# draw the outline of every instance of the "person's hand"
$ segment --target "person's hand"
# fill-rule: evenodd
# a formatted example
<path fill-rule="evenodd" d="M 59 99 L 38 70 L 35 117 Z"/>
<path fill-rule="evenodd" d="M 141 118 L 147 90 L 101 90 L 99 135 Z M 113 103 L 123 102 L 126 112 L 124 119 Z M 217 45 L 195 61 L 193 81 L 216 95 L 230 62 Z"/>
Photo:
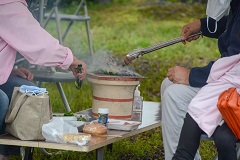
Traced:
<path fill-rule="evenodd" d="M 187 24 L 183 26 L 181 35 L 182 39 L 182 43 L 185 45 L 187 40 L 187 42 L 190 42 L 199 38 L 200 36 L 200 35 L 189 38 L 188 37 L 193 34 L 198 33 L 201 29 L 201 23 L 199 19 L 198 21 L 197 21 L 190 23 Z"/>
<path fill-rule="evenodd" d="M 171 68 L 168 71 L 167 75 L 168 79 L 174 83 L 181 84 L 189 85 L 189 78 L 190 70 L 179 66 L 175 66 Z"/>
<path fill-rule="evenodd" d="M 73 73 L 73 75 L 77 78 L 81 79 L 81 80 L 85 78 L 87 72 L 87 68 L 86 64 L 82 61 L 78 59 L 75 57 L 73 57 L 73 61 L 69 68 Z M 79 64 L 82 64 L 82 72 L 80 73 L 76 72 L 78 71 L 76 70 Z"/>
<path fill-rule="evenodd" d="M 30 81 L 32 81 L 34 76 L 33 75 L 30 71 L 24 68 L 20 68 L 16 69 L 13 69 L 11 73 L 13 75 L 15 75 L 21 77 Z"/>

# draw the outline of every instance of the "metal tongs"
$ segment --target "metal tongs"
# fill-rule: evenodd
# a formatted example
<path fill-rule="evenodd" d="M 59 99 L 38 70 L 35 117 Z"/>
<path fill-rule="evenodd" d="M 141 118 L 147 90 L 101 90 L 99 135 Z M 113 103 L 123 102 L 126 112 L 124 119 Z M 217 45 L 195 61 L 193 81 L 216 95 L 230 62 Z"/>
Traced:
<path fill-rule="evenodd" d="M 83 82 L 84 81 L 79 78 L 76 78 L 75 85 L 76 88 L 79 89 L 81 88 Z M 77 68 L 76 69 L 77 74 L 78 73 L 82 73 L 82 64 L 79 64 Z"/>
<path fill-rule="evenodd" d="M 124 60 L 124 63 L 127 65 L 133 60 L 138 58 L 144 55 L 145 54 L 152 52 L 156 50 L 158 50 L 165 47 L 175 44 L 179 42 L 181 42 L 184 40 L 180 37 L 176 38 L 175 38 L 171 40 L 161 43 L 151 46 L 145 48 L 139 49 L 134 50 L 128 53 Z M 189 36 L 187 39 L 193 37 L 203 34 L 202 33 L 201 31 L 197 33 Z"/>

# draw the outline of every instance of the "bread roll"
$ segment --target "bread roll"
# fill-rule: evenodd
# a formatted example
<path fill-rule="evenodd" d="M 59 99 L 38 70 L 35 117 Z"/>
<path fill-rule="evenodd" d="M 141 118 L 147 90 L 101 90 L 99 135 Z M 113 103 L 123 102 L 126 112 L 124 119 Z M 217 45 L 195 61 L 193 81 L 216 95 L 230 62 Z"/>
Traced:
<path fill-rule="evenodd" d="M 76 133 L 76 134 L 71 133 L 73 134 L 69 133 L 65 133 L 67 134 L 63 134 L 62 137 L 65 142 L 69 142 L 70 143 L 74 142 L 89 141 L 91 139 L 91 135 L 89 134 L 80 134 Z"/>
<path fill-rule="evenodd" d="M 103 125 L 99 123 L 91 123 L 89 124 L 85 124 L 84 129 L 83 127 L 83 132 L 86 133 L 95 135 L 99 135 L 106 134 L 107 132 L 107 128 Z"/>

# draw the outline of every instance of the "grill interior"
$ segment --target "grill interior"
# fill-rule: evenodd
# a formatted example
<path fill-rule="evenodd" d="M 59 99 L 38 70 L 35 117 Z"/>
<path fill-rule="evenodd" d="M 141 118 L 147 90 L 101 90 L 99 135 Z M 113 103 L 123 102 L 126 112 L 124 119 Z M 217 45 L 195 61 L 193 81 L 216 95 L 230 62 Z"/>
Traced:
<path fill-rule="evenodd" d="M 133 71 L 135 69 L 130 69 L 126 66 L 121 63 L 118 63 L 117 60 L 112 57 L 106 53 L 101 53 L 97 54 L 96 53 L 94 60 L 95 60 L 88 71 L 89 71 L 88 75 L 89 74 L 99 77 L 125 77 L 129 78 L 131 77 L 135 78 L 138 77 L 142 77 L 141 75 Z"/>
<path fill-rule="evenodd" d="M 128 70 L 120 70 L 116 72 L 103 70 L 104 69 L 101 69 L 94 71 L 90 74 L 92 74 L 96 76 L 113 76 L 128 77 L 143 77 L 139 74 Z"/>
<path fill-rule="evenodd" d="M 108 78 L 108 77 L 111 78 L 131 78 L 135 79 L 135 78 L 139 79 L 146 78 L 138 74 L 132 75 L 125 75 L 127 74 L 123 75 L 109 75 L 111 74 L 107 75 L 107 74 L 96 73 L 92 72 L 94 73 L 88 73 L 88 76 L 94 77 L 105 78 L 103 77 Z"/>

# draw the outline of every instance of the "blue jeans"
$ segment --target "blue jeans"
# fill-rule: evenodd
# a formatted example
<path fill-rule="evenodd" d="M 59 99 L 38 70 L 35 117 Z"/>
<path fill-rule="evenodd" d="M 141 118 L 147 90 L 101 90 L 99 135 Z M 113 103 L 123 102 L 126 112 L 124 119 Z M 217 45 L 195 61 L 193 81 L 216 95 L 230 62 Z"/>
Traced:
<path fill-rule="evenodd" d="M 17 76 L 10 75 L 10 76 L 6 83 L 2 85 L 0 85 L 0 134 L 6 133 L 5 132 L 5 117 L 8 110 L 9 104 L 9 103 L 11 100 L 11 98 L 14 87 L 19 87 L 22 85 L 28 85 L 32 86 L 35 85 L 35 84 L 27 80 Z M 19 155 L 20 153 L 20 147 L 12 146 L 0 145 L 0 154 L 7 155 Z"/>

